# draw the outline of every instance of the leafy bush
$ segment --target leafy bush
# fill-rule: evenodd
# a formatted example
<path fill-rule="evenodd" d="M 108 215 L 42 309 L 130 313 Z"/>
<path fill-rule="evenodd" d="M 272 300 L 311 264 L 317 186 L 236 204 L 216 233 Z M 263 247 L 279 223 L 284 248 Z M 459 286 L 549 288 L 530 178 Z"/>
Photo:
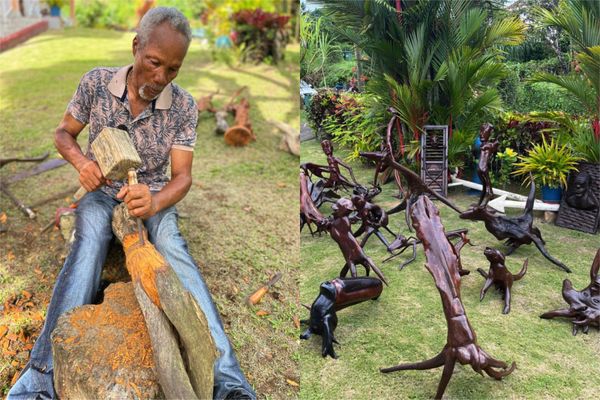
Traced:
<path fill-rule="evenodd" d="M 454 130 L 448 144 L 448 164 L 451 169 L 457 168 L 461 169 L 465 167 L 466 161 L 470 154 L 471 148 L 478 133 L 459 130 Z"/>
<path fill-rule="evenodd" d="M 379 149 L 382 139 L 382 133 L 385 126 L 385 122 L 382 117 L 383 113 L 379 113 L 372 109 L 368 110 L 365 103 L 366 99 L 360 95 L 344 94 L 338 97 L 338 102 L 335 107 L 335 112 L 327 117 L 323 124 L 324 131 L 332 137 L 333 141 L 352 151 L 348 158 L 352 160 L 360 157 L 359 153 L 365 151 L 374 151 Z"/>
<path fill-rule="evenodd" d="M 312 98 L 310 104 L 307 108 L 307 115 L 309 124 L 314 131 L 319 132 L 325 119 L 330 115 L 335 114 L 335 106 L 337 102 L 337 96 L 333 90 L 329 89 L 319 89 L 317 93 Z"/>
<path fill-rule="evenodd" d="M 289 39 L 289 36 L 285 28 L 290 16 L 267 12 L 257 7 L 257 9 L 248 9 L 239 11 L 235 13 L 231 17 L 235 24 L 235 44 L 243 49 L 242 57 L 242 61 L 250 60 L 259 63 L 269 58 L 275 64 L 283 58 L 285 47 Z"/>
<path fill-rule="evenodd" d="M 331 86 L 332 86 L 339 82 L 348 83 L 352 77 L 354 72 L 353 70 L 356 66 L 356 62 L 353 60 L 345 60 L 340 62 L 335 63 L 328 68 L 326 73 L 325 80 L 320 82 L 318 86 L 323 86 L 327 82 Z"/>

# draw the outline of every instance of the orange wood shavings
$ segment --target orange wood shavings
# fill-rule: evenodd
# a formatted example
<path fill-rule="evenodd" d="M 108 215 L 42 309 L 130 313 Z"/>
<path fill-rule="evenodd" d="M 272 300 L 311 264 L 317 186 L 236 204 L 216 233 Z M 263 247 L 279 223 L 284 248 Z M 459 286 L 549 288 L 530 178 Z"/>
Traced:
<path fill-rule="evenodd" d="M 125 235 L 123 239 L 123 246 L 126 257 L 126 267 L 133 280 L 140 282 L 145 292 L 154 304 L 160 308 L 160 301 L 156 284 L 156 272 L 166 270 L 167 264 L 162 256 L 149 241 L 145 241 L 144 245 L 140 244 L 138 233 L 133 234 Z"/>
<path fill-rule="evenodd" d="M 75 346 L 82 341 L 84 336 L 94 335 L 94 339 L 99 344 L 88 354 L 89 358 L 86 363 L 90 370 L 100 363 L 108 365 L 114 370 L 131 368 L 133 366 L 150 369 L 154 367 L 152 347 L 142 313 L 138 305 L 130 284 L 117 284 L 112 286 L 110 291 L 111 303 L 115 306 L 110 306 L 106 300 L 102 305 L 88 306 L 69 316 L 70 322 L 75 329 L 75 336 L 64 338 L 64 342 Z M 119 384 L 125 385 L 125 381 Z"/>

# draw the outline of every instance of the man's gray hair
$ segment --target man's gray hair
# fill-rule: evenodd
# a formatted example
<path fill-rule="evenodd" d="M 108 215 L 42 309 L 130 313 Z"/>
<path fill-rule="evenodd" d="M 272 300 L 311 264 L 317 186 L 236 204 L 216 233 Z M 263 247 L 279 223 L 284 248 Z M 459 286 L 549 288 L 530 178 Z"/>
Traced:
<path fill-rule="evenodd" d="M 184 15 L 180 11 L 175 8 L 169 7 L 157 7 L 151 9 L 144 15 L 139 24 L 137 31 L 137 35 L 141 48 L 146 45 L 151 33 L 155 28 L 164 23 L 168 23 L 174 30 L 184 35 L 185 36 L 188 46 L 191 40 L 191 29 L 188 21 Z"/>

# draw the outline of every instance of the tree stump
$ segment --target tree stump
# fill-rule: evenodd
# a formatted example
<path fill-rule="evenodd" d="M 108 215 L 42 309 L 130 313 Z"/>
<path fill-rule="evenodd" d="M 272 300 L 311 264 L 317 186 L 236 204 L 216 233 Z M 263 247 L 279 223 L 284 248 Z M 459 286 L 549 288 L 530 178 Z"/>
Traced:
<path fill-rule="evenodd" d="M 131 283 L 117 283 L 109 286 L 105 291 L 103 304 L 97 305 L 87 305 L 73 309 L 60 317 L 52 336 L 55 390 L 59 397 L 65 399 L 107 399 L 164 398 L 158 379 L 153 359 L 153 352 L 143 315 L 137 302 Z"/>

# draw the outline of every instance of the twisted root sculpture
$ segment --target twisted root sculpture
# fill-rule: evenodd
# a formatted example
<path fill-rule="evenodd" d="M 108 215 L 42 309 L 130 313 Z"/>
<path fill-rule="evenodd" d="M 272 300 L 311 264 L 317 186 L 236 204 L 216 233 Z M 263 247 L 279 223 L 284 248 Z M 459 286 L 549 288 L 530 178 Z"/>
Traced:
<path fill-rule="evenodd" d="M 458 264 L 458 258 L 446 236 L 439 215 L 439 211 L 426 196 L 420 196 L 413 204 L 411 213 L 412 223 L 418 237 L 423 243 L 427 260 L 426 267 L 433 277 L 441 297 L 444 312 L 448 326 L 447 343 L 441 352 L 431 359 L 419 362 L 399 365 L 380 370 L 384 373 L 403 370 L 423 370 L 444 367 L 435 398 L 441 399 L 452 375 L 456 361 L 463 365 L 469 364 L 477 373 L 486 374 L 498 380 L 512 373 L 516 366 L 514 361 L 510 367 L 504 362 L 494 359 L 478 346 L 475 332 L 468 321 L 460 296 L 460 278 Z"/>
<path fill-rule="evenodd" d="M 482 301 L 486 293 L 492 285 L 495 285 L 497 290 L 501 291 L 505 306 L 504 304 L 503 314 L 507 314 L 510 312 L 511 302 L 511 293 L 513 282 L 520 280 L 525 274 L 527 270 L 528 258 L 525 260 L 521 270 L 517 275 L 511 274 L 505 265 L 505 257 L 503 253 L 496 249 L 486 247 L 484 254 L 490 263 L 490 267 L 488 273 L 479 267 L 477 270 L 486 280 L 480 294 L 480 301 Z"/>
<path fill-rule="evenodd" d="M 588 333 L 590 326 L 596 326 L 600 332 L 600 278 L 599 274 L 600 266 L 600 249 L 598 249 L 590 270 L 590 283 L 587 287 L 580 291 L 574 289 L 570 280 L 566 279 L 563 282 L 562 294 L 565 301 L 569 304 L 569 308 L 556 310 L 544 313 L 540 317 L 544 319 L 550 319 L 558 317 L 571 318 L 573 326 L 573 335 L 577 334 L 580 328 L 586 334 Z"/>

